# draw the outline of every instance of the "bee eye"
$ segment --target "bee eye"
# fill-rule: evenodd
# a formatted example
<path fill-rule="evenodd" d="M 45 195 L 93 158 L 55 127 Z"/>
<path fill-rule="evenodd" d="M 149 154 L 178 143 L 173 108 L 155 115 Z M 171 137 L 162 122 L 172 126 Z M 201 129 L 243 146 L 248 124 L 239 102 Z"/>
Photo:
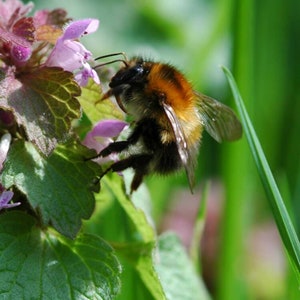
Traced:
<path fill-rule="evenodd" d="M 134 76 L 136 77 L 140 76 L 144 74 L 144 68 L 140 65 L 135 66 L 132 70 L 132 74 L 134 78 Z"/>
<path fill-rule="evenodd" d="M 110 83 L 110 87 L 114 87 L 123 84 L 134 84 L 143 82 L 145 80 L 145 76 L 149 73 L 141 64 L 138 64 L 134 66 L 133 67 L 121 70 L 113 77 Z"/>

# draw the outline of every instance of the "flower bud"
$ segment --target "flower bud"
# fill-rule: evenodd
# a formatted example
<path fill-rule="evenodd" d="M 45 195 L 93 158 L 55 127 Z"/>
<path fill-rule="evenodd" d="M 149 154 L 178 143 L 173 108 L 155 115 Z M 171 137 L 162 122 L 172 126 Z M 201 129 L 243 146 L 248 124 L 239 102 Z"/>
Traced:
<path fill-rule="evenodd" d="M 31 52 L 32 54 L 31 48 L 18 45 L 14 45 L 11 49 L 11 55 L 13 59 L 16 63 L 20 63 L 25 62 L 31 57 Z"/>

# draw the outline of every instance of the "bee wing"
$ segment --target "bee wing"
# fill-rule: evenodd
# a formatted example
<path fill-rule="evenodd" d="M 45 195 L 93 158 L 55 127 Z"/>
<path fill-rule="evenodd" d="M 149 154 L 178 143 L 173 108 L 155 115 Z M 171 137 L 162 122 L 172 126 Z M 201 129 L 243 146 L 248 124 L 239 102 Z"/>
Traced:
<path fill-rule="evenodd" d="M 169 121 L 171 125 L 176 139 L 176 143 L 178 151 L 181 161 L 184 166 L 188 179 L 189 185 L 191 190 L 191 192 L 194 185 L 195 180 L 194 175 L 194 171 L 195 165 L 190 152 L 187 146 L 187 144 L 183 129 L 172 107 L 166 103 L 164 101 L 163 103 L 163 107 Z"/>
<path fill-rule="evenodd" d="M 239 139 L 242 135 L 242 127 L 240 122 L 237 118 L 233 110 L 227 106 L 221 103 L 214 99 L 200 93 L 196 93 L 198 100 L 198 105 L 201 118 L 203 125 L 206 130 L 217 142 L 228 141 L 233 141 Z"/>

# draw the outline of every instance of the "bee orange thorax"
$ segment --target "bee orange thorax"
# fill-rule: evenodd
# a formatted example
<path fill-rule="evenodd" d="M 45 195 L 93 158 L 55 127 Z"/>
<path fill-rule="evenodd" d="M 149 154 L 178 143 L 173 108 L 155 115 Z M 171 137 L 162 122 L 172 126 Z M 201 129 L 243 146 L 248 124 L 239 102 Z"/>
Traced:
<path fill-rule="evenodd" d="M 186 142 L 192 147 L 199 142 L 201 135 L 202 129 L 198 114 L 196 107 L 196 97 L 191 84 L 177 69 L 169 65 L 158 63 L 154 63 L 151 68 L 148 78 L 148 83 L 147 88 L 149 94 L 154 91 L 163 96 L 165 102 L 171 106 L 175 113 L 181 125 L 184 134 L 186 138 Z M 166 133 L 162 137 L 162 141 L 166 142 L 173 139 L 175 137 Z M 164 122 L 162 119 L 162 124 L 164 127 Z"/>
<path fill-rule="evenodd" d="M 156 90 L 158 93 L 162 93 L 165 97 L 165 101 L 172 107 L 179 118 L 185 118 L 185 114 L 194 106 L 195 96 L 192 87 L 191 83 L 187 81 L 185 77 L 178 71 L 173 67 L 169 65 L 159 63 L 155 63 L 152 67 L 148 77 L 148 87 L 150 91 Z"/>

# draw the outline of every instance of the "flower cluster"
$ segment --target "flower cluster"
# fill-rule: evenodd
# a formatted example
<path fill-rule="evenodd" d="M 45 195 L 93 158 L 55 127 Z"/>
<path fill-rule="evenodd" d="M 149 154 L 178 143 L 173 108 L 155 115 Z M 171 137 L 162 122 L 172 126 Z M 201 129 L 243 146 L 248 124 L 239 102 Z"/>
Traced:
<path fill-rule="evenodd" d="M 95 32 L 98 28 L 100 22 L 96 19 L 87 19 L 72 21 L 68 18 L 65 10 L 61 9 L 36 11 L 33 15 L 29 16 L 33 8 L 33 3 L 24 4 L 18 0 L 0 0 L 0 72 L 3 76 L 0 83 L 0 133 L 2 137 L 0 143 L 0 171 L 2 170 L 10 144 L 11 136 L 8 132 L 14 131 L 15 121 L 27 130 L 32 125 L 28 122 L 31 113 L 15 105 L 18 98 L 16 91 L 24 86 L 26 93 L 25 97 L 30 105 L 30 93 L 27 83 L 21 78 L 27 78 L 43 69 L 60 67 L 65 71 L 72 72 L 77 83 L 82 86 L 86 85 L 90 77 L 99 84 L 98 75 L 89 64 L 93 55 L 78 41 L 81 36 Z M 4 190 L 0 182 L 0 209 L 14 207 L 20 203 L 9 204 L 14 192 Z M 47 131 L 47 122 L 45 122 L 45 139 L 53 137 L 47 137 L 48 132 L 53 132 L 52 128 Z M 39 96 L 50 92 L 42 88 L 39 92 Z M 28 139 L 34 141 L 35 137 Z M 76 96 L 76 89 L 73 87 Z M 43 120 L 43 116 L 39 117 Z"/>
<path fill-rule="evenodd" d="M 0 173 L 5 174 L 5 162 L 12 139 L 24 139 L 32 144 L 47 157 L 60 144 L 73 134 L 72 122 L 82 116 L 82 109 L 79 97 L 83 88 L 88 84 L 90 78 L 97 84 L 101 83 L 98 76 L 90 64 L 93 54 L 78 41 L 83 36 L 94 32 L 98 29 L 99 21 L 92 18 L 74 21 L 69 19 L 65 10 L 61 9 L 37 11 L 28 17 L 34 7 L 32 3 L 24 4 L 18 0 L 0 0 L 0 138 Z M 94 148 L 98 152 L 115 139 L 128 124 L 119 120 L 101 120 L 86 136 L 83 144 L 90 148 Z M 20 205 L 19 198 L 12 203 L 13 192 L 4 189 L 4 179 L 0 184 L 0 210 Z M 104 159 L 98 159 L 99 163 L 118 159 L 113 154 Z M 95 97 L 101 97 L 100 91 Z"/>
<path fill-rule="evenodd" d="M 45 65 L 50 66 L 59 66 L 66 70 L 75 72 L 77 71 L 75 78 L 80 85 L 85 86 L 89 78 L 93 78 L 95 82 L 99 84 L 99 79 L 97 73 L 91 67 L 88 62 L 92 56 L 91 52 L 86 49 L 83 45 L 76 40 L 78 38 L 86 34 L 92 33 L 98 29 L 99 21 L 95 19 L 83 19 L 85 20 L 76 21 L 69 24 L 65 29 L 61 37 L 59 37 L 57 41 L 55 46 L 49 56 L 45 64 Z"/>
<path fill-rule="evenodd" d="M 72 22 L 66 17 L 66 13 L 63 9 L 58 9 L 51 11 L 44 10 L 38 11 L 31 17 L 27 16 L 34 6 L 30 3 L 25 5 L 17 0 L 1 1 L 0 2 L 0 57 L 3 67 L 13 67 L 16 74 L 23 72 L 28 72 L 35 68 L 45 66 L 58 66 L 64 69 L 75 73 L 75 78 L 81 85 L 85 85 L 90 77 L 99 83 L 99 78 L 88 63 L 91 58 L 91 53 L 77 40 L 84 35 L 91 33 L 97 30 L 100 21 L 93 19 L 85 19 Z"/>

